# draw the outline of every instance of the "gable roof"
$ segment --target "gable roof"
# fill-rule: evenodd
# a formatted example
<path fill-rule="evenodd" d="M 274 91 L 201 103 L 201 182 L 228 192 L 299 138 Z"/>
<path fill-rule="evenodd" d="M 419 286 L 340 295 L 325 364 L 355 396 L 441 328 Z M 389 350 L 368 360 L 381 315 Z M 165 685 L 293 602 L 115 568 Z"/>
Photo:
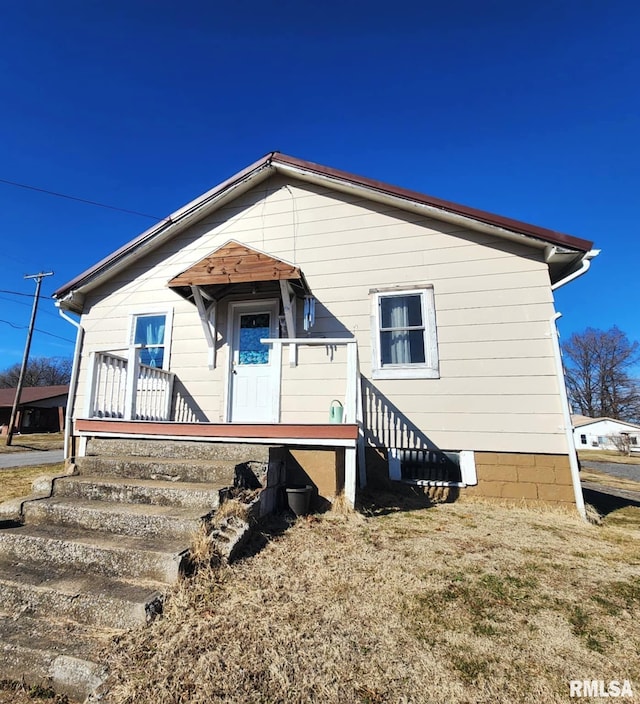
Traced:
<path fill-rule="evenodd" d="M 551 278 L 557 280 L 577 269 L 584 256 L 592 249 L 592 242 L 527 223 L 455 203 L 275 152 L 271 152 L 235 175 L 184 206 L 55 291 L 53 297 L 61 302 L 62 307 L 81 312 L 84 293 L 99 285 L 189 226 L 276 173 L 321 185 L 343 192 L 357 192 L 364 197 L 379 202 L 390 204 L 401 209 L 416 211 L 433 218 L 456 223 L 474 230 L 490 233 L 499 237 L 519 240 L 546 251 L 549 263 L 554 257 L 558 264 Z"/>
<path fill-rule="evenodd" d="M 631 423 L 608 417 L 604 417 L 592 418 L 576 414 L 571 416 L 572 422 L 574 428 L 580 428 L 600 422 L 605 421 L 609 421 L 623 425 L 640 431 L 640 426 L 635 424 Z"/>
<path fill-rule="evenodd" d="M 59 396 L 67 395 L 69 391 L 69 385 L 57 385 L 55 386 L 23 387 L 19 401 L 21 406 Z M 16 392 L 17 388 L 5 388 L 0 390 L 0 407 L 12 407 L 14 402 Z"/>

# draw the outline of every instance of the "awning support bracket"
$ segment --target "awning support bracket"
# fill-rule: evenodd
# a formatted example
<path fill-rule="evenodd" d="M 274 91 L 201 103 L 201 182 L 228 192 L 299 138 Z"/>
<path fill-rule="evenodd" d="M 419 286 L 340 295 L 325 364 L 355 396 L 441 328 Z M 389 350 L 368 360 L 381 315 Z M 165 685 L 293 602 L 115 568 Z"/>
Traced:
<path fill-rule="evenodd" d="M 193 297 L 200 319 L 209 351 L 208 358 L 208 366 L 212 371 L 215 367 L 216 359 L 216 340 L 217 336 L 216 325 L 216 316 L 217 300 L 212 300 L 207 306 L 199 286 L 191 286 L 191 290 Z"/>

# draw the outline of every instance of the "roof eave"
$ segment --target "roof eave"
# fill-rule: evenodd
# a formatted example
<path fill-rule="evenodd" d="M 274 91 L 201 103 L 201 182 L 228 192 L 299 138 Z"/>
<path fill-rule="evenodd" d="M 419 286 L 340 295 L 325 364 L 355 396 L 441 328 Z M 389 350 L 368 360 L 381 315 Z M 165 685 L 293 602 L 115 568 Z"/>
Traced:
<path fill-rule="evenodd" d="M 272 152 L 181 208 L 57 290 L 53 295 L 65 310 L 81 313 L 85 294 L 133 263 L 191 224 L 195 219 L 201 219 L 265 179 L 275 171 L 294 176 L 300 180 L 325 185 L 342 192 L 356 192 L 373 201 L 393 206 L 494 236 L 526 244 L 542 250 L 551 244 L 562 246 L 569 255 L 563 271 L 578 266 L 594 243 L 557 232 L 432 197 L 278 153 Z"/>
<path fill-rule="evenodd" d="M 154 249 L 165 241 L 190 225 L 193 220 L 204 217 L 234 198 L 241 195 L 259 182 L 267 178 L 272 170 L 270 163 L 272 152 L 234 176 L 198 197 L 173 213 L 85 271 L 53 293 L 53 298 L 60 300 L 64 309 L 82 312 L 71 301 L 80 301 L 79 293 L 84 299 L 84 294 L 115 274 L 146 255 L 150 249 Z"/>
<path fill-rule="evenodd" d="M 413 203 L 422 208 L 428 208 L 438 220 L 447 217 L 461 217 L 468 221 L 487 224 L 501 232 L 507 232 L 527 237 L 545 244 L 554 244 L 585 252 L 592 250 L 593 242 L 555 231 L 478 209 L 469 207 L 406 189 L 302 160 L 275 152 L 272 158 L 273 165 L 280 171 L 294 173 L 303 180 L 313 180 L 313 176 L 331 182 L 335 188 L 340 188 L 342 183 L 345 190 L 361 189 L 372 195 L 377 193 L 379 197 L 391 197 L 395 203 Z"/>

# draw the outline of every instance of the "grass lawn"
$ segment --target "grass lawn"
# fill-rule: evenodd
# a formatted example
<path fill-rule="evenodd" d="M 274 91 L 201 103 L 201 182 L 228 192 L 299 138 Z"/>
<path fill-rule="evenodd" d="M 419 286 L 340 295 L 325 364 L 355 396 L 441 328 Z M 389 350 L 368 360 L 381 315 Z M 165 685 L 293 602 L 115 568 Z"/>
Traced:
<path fill-rule="evenodd" d="M 640 457 L 636 454 L 629 456 L 624 455 L 614 450 L 590 450 L 586 451 L 582 450 L 578 452 L 579 461 L 584 462 L 584 461 L 607 462 L 622 464 L 640 464 Z"/>
<path fill-rule="evenodd" d="M 640 482 L 625 478 L 619 477 L 603 472 L 598 471 L 590 468 L 583 468 L 580 473 L 580 480 L 593 482 L 614 488 L 640 492 Z"/>
<path fill-rule="evenodd" d="M 0 453 L 13 452 L 24 452 L 30 450 L 50 450 L 63 448 L 63 433 L 44 433 L 40 434 L 17 434 L 12 437 L 12 446 L 6 446 L 6 436 L 0 437 Z"/>
<path fill-rule="evenodd" d="M 309 516 L 290 523 L 274 518 L 256 537 L 252 555 L 230 567 L 202 568 L 171 591 L 163 619 L 118 638 L 104 655 L 112 671 L 110 703 L 162 704 L 190 702 L 373 704 L 400 703 L 568 702 L 570 679 L 631 680 L 636 698 L 640 695 L 640 508 L 626 508 L 608 515 L 601 526 L 588 525 L 567 511 L 509 507 L 471 499 L 426 508 L 417 497 L 402 499 L 389 494 L 386 506 L 364 508 L 362 513 Z M 1 704 L 52 704 L 6 687 L 0 690 Z"/>
<path fill-rule="evenodd" d="M 640 509 L 626 509 L 622 522 L 612 514 L 601 527 L 589 525 L 566 513 L 468 501 L 403 511 L 381 510 L 347 516 L 328 514 L 301 519 L 280 535 L 272 536 L 260 553 L 229 568 L 202 569 L 194 578 L 183 582 L 170 596 L 165 617 L 148 628 L 128 633 L 105 654 L 113 673 L 111 701 L 117 704 L 187 702 L 313 702 L 374 704 L 386 702 L 568 702 L 571 679 L 631 679 L 640 693 Z"/>
<path fill-rule="evenodd" d="M 61 474 L 64 470 L 64 463 L 55 464 L 37 465 L 26 467 L 20 467 L 4 469 L 0 469 L 0 502 L 10 499 L 28 495 L 31 491 L 31 485 L 34 479 L 45 474 Z"/>

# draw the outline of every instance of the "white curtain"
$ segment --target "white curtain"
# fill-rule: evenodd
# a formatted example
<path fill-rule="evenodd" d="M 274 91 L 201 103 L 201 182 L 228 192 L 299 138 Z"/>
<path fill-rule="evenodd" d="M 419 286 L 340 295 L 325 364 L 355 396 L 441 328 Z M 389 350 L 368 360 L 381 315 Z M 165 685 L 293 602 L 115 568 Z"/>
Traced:
<path fill-rule="evenodd" d="M 143 363 L 153 367 L 161 367 L 163 363 L 164 342 L 165 328 L 165 316 L 156 315 L 142 317 L 137 320 L 135 343 L 146 345 L 146 349 L 142 350 L 141 359 Z"/>
<path fill-rule="evenodd" d="M 396 330 L 391 332 L 390 348 L 391 364 L 409 364 L 411 361 L 409 334 L 409 330 Z M 408 298 L 398 296 L 389 298 L 390 327 L 397 328 L 405 328 L 409 326 L 409 317 Z"/>

